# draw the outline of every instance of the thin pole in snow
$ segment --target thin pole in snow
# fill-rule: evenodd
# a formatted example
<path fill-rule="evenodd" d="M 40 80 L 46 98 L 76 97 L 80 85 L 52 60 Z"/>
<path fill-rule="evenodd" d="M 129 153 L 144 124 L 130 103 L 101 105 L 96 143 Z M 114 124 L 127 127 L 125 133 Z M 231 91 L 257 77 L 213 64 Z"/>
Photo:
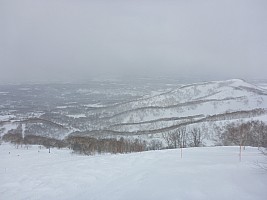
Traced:
<path fill-rule="evenodd" d="M 241 161 L 242 153 L 241 155 L 242 151 L 242 146 L 240 145 L 239 158 L 240 163 Z"/>

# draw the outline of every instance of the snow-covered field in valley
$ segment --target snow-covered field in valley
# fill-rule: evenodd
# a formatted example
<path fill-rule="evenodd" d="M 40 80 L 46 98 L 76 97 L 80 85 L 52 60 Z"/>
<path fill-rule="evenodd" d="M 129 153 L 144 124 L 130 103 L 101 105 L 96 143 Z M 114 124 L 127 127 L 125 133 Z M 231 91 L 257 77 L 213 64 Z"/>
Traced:
<path fill-rule="evenodd" d="M 52 149 L 50 155 L 47 149 L 39 149 L 38 146 L 32 146 L 28 149 L 24 147 L 16 149 L 13 145 L 3 143 L 0 147 L 0 199 L 7 200 L 35 200 L 39 199 L 50 200 L 58 199 L 95 200 L 123 200 L 130 199 L 134 200 L 163 199 L 173 200 L 182 199 L 186 200 L 195 199 L 213 199 L 217 200 L 222 199 L 262 200 L 267 198 L 267 172 L 257 166 L 255 162 L 265 162 L 267 158 L 261 155 L 257 148 L 252 148 L 248 147 L 243 152 L 242 162 L 239 162 L 239 147 L 216 147 L 194 148 L 183 149 L 183 158 L 181 159 L 179 149 L 126 154 L 85 156 L 73 154 L 67 149 L 64 150 Z"/>

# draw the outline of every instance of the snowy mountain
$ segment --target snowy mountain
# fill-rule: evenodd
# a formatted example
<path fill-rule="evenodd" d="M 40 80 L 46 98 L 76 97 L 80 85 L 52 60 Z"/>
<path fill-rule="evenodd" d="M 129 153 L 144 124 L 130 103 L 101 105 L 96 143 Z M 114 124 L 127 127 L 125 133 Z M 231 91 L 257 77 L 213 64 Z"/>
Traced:
<path fill-rule="evenodd" d="M 84 98 L 93 93 L 92 90 L 81 88 L 75 90 L 75 94 L 84 95 L 75 99 L 70 91 L 65 88 L 53 87 L 46 88 L 47 94 L 54 92 L 54 96 L 58 95 L 58 98 L 43 108 L 41 103 L 36 112 L 32 111 L 25 114 L 21 114 L 23 110 L 19 113 L 13 112 L 8 115 L 2 115 L 0 125 L 2 127 L 1 136 L 9 132 L 16 133 L 20 132 L 24 135 L 31 134 L 46 136 L 57 138 L 63 138 L 69 135 L 84 135 L 98 137 L 114 137 L 129 136 L 149 138 L 160 138 L 162 134 L 176 129 L 182 126 L 192 127 L 197 126 L 202 128 L 208 138 L 212 138 L 212 133 L 215 126 L 222 126 L 234 120 L 245 120 L 258 119 L 267 121 L 267 90 L 238 79 L 231 79 L 233 80 L 205 82 L 184 85 L 152 91 L 150 94 L 144 93 L 143 97 L 137 97 L 142 93 L 140 88 L 137 95 L 134 99 L 134 92 L 132 98 L 127 97 L 114 103 L 108 103 L 99 102 L 91 103 Z M 117 97 L 117 92 L 122 84 L 109 89 L 101 90 L 94 89 L 94 94 L 100 95 L 108 94 L 105 98 L 106 102 L 111 98 L 113 102 Z M 128 94 L 131 89 L 124 87 Z M 67 95 L 71 96 L 72 99 L 64 97 Z M 123 93 L 124 88 L 121 88 L 120 94 Z M 67 103 L 61 104 L 62 99 Z M 91 98 L 96 98 L 99 96 L 94 96 Z"/>
<path fill-rule="evenodd" d="M 96 123 L 92 123 L 94 127 L 99 127 L 94 130 L 82 132 L 85 134 L 90 134 L 97 135 L 101 134 L 128 135 L 159 134 L 168 131 L 174 130 L 183 125 L 202 124 L 206 122 L 219 122 L 227 120 L 250 119 L 253 117 L 266 117 L 267 101 L 267 91 L 254 85 L 248 83 L 242 80 L 235 79 L 233 80 L 208 82 L 183 85 L 175 89 L 152 96 L 147 96 L 136 100 L 98 109 L 99 118 Z"/>

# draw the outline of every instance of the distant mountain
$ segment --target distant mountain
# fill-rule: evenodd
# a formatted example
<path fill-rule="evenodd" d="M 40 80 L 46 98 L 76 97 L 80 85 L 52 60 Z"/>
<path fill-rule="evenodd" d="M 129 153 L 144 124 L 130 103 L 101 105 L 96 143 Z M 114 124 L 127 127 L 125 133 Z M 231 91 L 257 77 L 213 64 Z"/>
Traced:
<path fill-rule="evenodd" d="M 92 123 L 94 127 L 99 127 L 89 131 L 76 132 L 76 134 L 91 135 L 128 135 L 159 134 L 176 129 L 181 126 L 188 125 L 201 125 L 205 122 L 217 122 L 233 120 L 249 120 L 252 118 L 267 119 L 267 91 L 263 89 L 239 79 L 233 79 L 231 80 L 196 83 L 181 86 L 176 89 L 164 92 L 160 94 L 145 97 L 128 102 L 122 103 L 108 107 L 98 109 L 96 112 L 99 117 L 96 121 Z"/>
<path fill-rule="evenodd" d="M 195 126 L 202 127 L 208 139 L 212 139 L 216 127 L 222 127 L 226 124 L 234 120 L 246 120 L 257 119 L 267 121 L 267 90 L 238 79 L 231 80 L 195 83 L 193 84 L 179 85 L 174 89 L 167 89 L 124 102 L 106 105 L 91 104 L 98 106 L 78 105 L 70 106 L 67 104 L 64 106 L 58 106 L 53 110 L 45 112 L 36 117 L 20 118 L 2 117 L 2 122 L 0 122 L 0 129 L 2 126 L 2 135 L 10 131 L 21 132 L 24 134 L 32 134 L 59 138 L 63 138 L 69 135 L 82 135 L 98 137 L 131 137 L 131 136 L 149 139 L 161 138 L 162 133 L 173 131 L 182 126 L 187 126 L 189 129 Z M 80 112 L 76 115 L 70 114 L 70 110 L 72 113 L 76 108 Z M 113 91 L 109 91 L 110 96 Z"/>

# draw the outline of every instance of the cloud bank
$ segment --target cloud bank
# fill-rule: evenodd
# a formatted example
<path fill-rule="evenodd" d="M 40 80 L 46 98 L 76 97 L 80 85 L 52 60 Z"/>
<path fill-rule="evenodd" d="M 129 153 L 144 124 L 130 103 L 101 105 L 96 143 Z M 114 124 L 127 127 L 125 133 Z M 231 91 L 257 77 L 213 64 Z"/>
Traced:
<path fill-rule="evenodd" d="M 202 1 L 192 0 L 175 1 L 171 0 L 138 0 L 134 1 L 116 0 L 112 1 L 104 0 L 100 1 L 94 0 L 87 1 L 83 0 L 48 0 L 44 1 L 40 0 L 1 0 L 0 5 L 0 79 L 2 83 L 36 81 L 68 81 L 72 82 L 84 80 L 103 75 L 122 76 L 151 76 L 168 75 L 177 76 L 184 75 L 188 76 L 192 75 L 201 77 L 212 76 L 220 78 L 228 77 L 249 78 L 264 78 L 267 73 L 267 2 L 263 0 L 240 0 L 232 1 L 206 0 Z"/>

